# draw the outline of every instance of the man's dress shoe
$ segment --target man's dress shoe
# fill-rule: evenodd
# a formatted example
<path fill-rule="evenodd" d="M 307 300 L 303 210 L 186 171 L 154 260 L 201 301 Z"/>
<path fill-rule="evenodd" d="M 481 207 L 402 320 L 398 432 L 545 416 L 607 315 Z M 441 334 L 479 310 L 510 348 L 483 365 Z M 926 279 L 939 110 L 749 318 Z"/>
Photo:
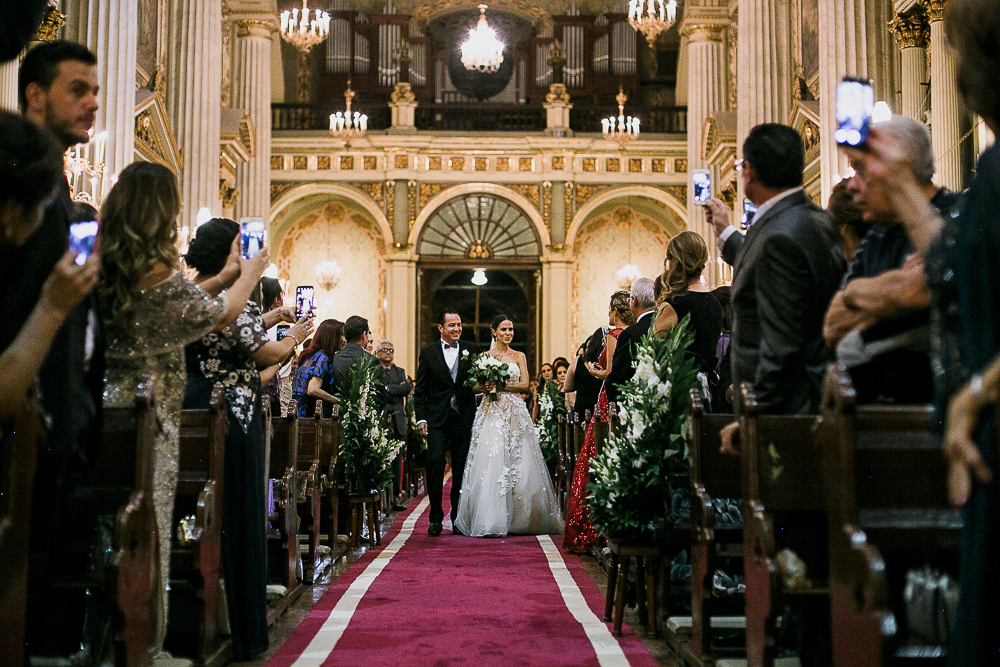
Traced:
<path fill-rule="evenodd" d="M 431 522 L 428 531 L 428 535 L 435 537 L 440 536 L 442 532 L 442 522 Z"/>

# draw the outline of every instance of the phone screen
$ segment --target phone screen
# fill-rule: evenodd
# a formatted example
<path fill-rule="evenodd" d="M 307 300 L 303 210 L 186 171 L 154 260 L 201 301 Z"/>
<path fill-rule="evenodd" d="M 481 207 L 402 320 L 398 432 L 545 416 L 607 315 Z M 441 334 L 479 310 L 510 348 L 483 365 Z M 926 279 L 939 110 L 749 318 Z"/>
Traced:
<path fill-rule="evenodd" d="M 745 198 L 743 201 L 743 208 L 744 212 L 742 218 L 742 229 L 747 231 L 752 221 L 754 216 L 757 212 L 757 207 L 753 202 Z"/>
<path fill-rule="evenodd" d="M 81 222 L 71 223 L 70 227 L 69 242 L 69 250 L 76 253 L 75 263 L 81 266 L 84 264 L 93 251 L 100 224 L 96 221 Z"/>
<path fill-rule="evenodd" d="M 265 227 L 263 218 L 243 218 L 241 221 L 241 253 L 244 258 L 248 259 L 253 257 L 263 248 Z"/>
<path fill-rule="evenodd" d="M 279 324 L 276 328 L 276 335 L 278 342 L 287 337 L 290 326 L 287 324 Z"/>
<path fill-rule="evenodd" d="M 836 103 L 836 116 L 838 127 L 834 134 L 836 142 L 843 145 L 856 146 L 863 144 L 867 138 L 874 109 L 874 92 L 869 82 L 861 80 L 847 78 L 838 85 Z"/>
<path fill-rule="evenodd" d="M 694 170 L 692 173 L 692 180 L 694 191 L 694 203 L 700 205 L 708 201 L 711 197 L 711 178 L 710 173 L 706 170 Z"/>
<path fill-rule="evenodd" d="M 300 319 L 307 314 L 311 313 L 314 308 L 314 286 L 300 286 L 296 288 L 296 319 Z"/>

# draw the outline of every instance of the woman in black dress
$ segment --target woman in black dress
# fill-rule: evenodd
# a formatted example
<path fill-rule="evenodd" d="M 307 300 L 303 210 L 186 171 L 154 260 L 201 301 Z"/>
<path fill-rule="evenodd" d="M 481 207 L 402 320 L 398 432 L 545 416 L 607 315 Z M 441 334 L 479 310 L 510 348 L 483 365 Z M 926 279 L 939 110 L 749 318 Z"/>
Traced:
<path fill-rule="evenodd" d="M 207 334 L 185 348 L 187 379 L 183 408 L 207 408 L 213 386 L 221 382 L 225 392 L 229 424 L 225 448 L 222 526 L 222 562 L 232 634 L 233 660 L 247 660 L 268 648 L 266 586 L 266 532 L 261 384 L 259 370 L 288 360 L 298 343 L 307 338 L 312 328 L 312 322 L 304 318 L 290 327 L 288 334 L 282 341 L 266 341 L 267 324 L 256 303 L 249 301 L 243 311 L 223 330 Z M 235 221 L 216 218 L 200 226 L 185 258 L 187 265 L 198 272 L 195 284 L 209 280 L 223 268 L 229 248 L 241 228 Z"/>
<path fill-rule="evenodd" d="M 654 330 L 657 336 L 663 337 L 686 316 L 690 316 L 689 329 L 695 332 L 695 337 L 688 350 L 695 360 L 697 370 L 704 375 L 703 384 L 711 377 L 716 366 L 717 347 L 722 329 L 722 309 L 718 301 L 700 280 L 708 261 L 708 249 L 701 235 L 691 231 L 684 231 L 673 237 L 667 246 L 664 272 L 661 277 L 662 289 Z"/>

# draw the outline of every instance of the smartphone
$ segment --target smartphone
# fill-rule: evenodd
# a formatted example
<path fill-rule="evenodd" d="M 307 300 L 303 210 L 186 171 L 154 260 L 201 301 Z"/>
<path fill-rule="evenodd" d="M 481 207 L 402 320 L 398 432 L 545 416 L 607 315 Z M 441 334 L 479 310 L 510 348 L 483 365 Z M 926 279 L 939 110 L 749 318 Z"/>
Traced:
<path fill-rule="evenodd" d="M 276 328 L 276 337 L 278 342 L 285 338 L 288 334 L 289 329 L 291 325 L 285 324 L 279 324 Z"/>
<path fill-rule="evenodd" d="M 296 289 L 296 310 L 295 315 L 297 320 L 312 312 L 314 308 L 314 286 L 298 286 Z"/>
<path fill-rule="evenodd" d="M 263 248 L 265 231 L 265 224 L 263 218 L 241 218 L 241 253 L 244 258 L 249 259 L 256 255 Z"/>
<path fill-rule="evenodd" d="M 709 170 L 699 169 L 692 170 L 692 178 L 694 197 L 694 203 L 697 205 L 704 205 L 711 197 L 711 176 Z"/>
<path fill-rule="evenodd" d="M 871 124 L 875 101 L 873 89 L 869 81 L 862 79 L 846 78 L 838 85 L 836 101 L 836 118 L 838 127 L 834 134 L 834 139 L 839 145 L 858 146 L 864 144 L 867 138 Z"/>
<path fill-rule="evenodd" d="M 93 252 L 100 224 L 96 221 L 86 221 L 82 222 L 71 223 L 69 231 L 69 250 L 76 253 L 75 264 L 82 266 Z"/>
<path fill-rule="evenodd" d="M 745 231 L 749 228 L 754 216 L 757 212 L 757 208 L 755 204 L 748 199 L 744 198 L 743 203 L 742 229 Z"/>

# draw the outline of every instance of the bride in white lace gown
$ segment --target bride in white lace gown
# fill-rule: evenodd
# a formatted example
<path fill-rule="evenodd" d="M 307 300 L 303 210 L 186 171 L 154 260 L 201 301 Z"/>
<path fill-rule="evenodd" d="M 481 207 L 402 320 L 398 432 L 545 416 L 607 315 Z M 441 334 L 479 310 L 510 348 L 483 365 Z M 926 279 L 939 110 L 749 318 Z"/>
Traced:
<path fill-rule="evenodd" d="M 505 389 L 498 392 L 499 400 L 491 401 L 485 396 L 476 413 L 464 476 L 455 528 L 465 535 L 479 537 L 513 534 L 554 534 L 563 532 L 563 523 L 550 478 L 531 419 L 521 394 L 528 389 L 528 376 L 525 355 L 509 348 L 513 335 L 513 325 L 507 316 L 498 316 L 493 323 L 493 334 L 496 341 L 488 353 L 508 363 L 511 377 Z"/>

